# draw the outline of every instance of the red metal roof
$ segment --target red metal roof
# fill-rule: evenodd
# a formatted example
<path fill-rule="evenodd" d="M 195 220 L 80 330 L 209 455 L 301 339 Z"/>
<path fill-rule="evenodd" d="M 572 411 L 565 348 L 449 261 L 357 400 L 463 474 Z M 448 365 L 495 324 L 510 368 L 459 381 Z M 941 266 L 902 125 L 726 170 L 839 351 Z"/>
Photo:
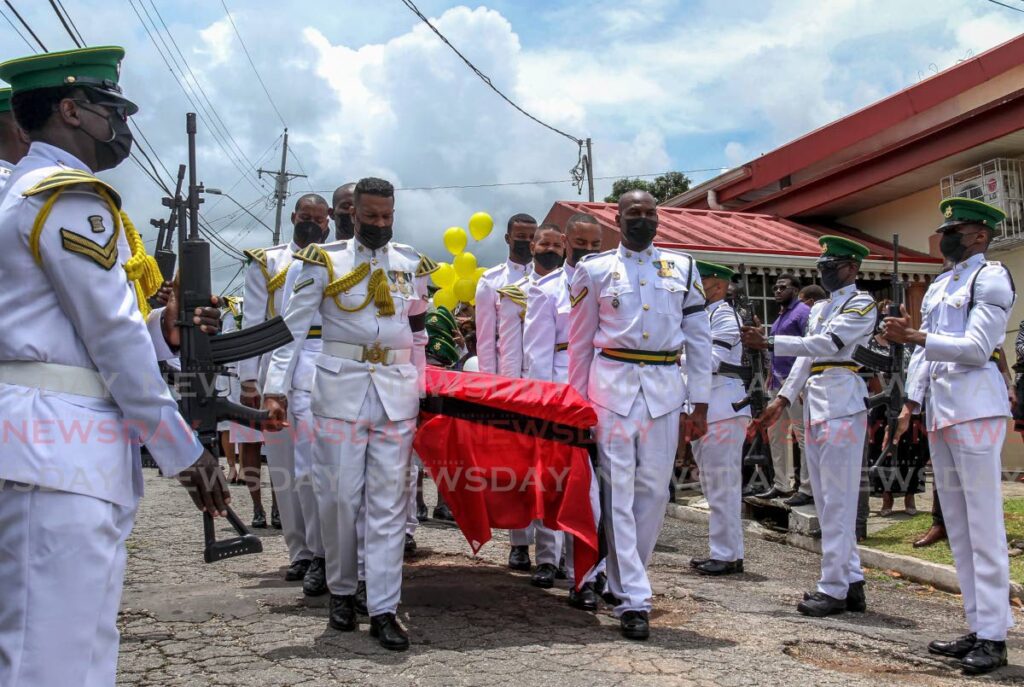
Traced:
<path fill-rule="evenodd" d="M 713 251 L 806 257 L 817 257 L 821 251 L 817 238 L 826 234 L 845 236 L 863 243 L 870 249 L 869 259 L 892 260 L 891 245 L 852 228 L 841 227 L 808 226 L 774 216 L 763 214 L 662 207 L 658 208 L 660 225 L 656 240 L 657 244 L 674 246 L 693 251 Z M 564 225 L 571 215 L 578 212 L 589 213 L 598 219 L 604 230 L 606 249 L 614 246 L 617 241 L 616 204 L 561 201 L 554 204 L 544 221 Z M 942 261 L 919 252 L 901 247 L 901 260 L 918 263 L 941 263 Z"/>

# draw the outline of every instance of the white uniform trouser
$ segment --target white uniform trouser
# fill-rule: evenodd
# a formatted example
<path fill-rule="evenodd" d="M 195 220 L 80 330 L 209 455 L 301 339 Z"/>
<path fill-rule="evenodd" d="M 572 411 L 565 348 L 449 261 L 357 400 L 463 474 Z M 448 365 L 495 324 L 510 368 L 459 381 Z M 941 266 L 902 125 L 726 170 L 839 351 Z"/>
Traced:
<path fill-rule="evenodd" d="M 746 429 L 751 418 L 739 416 L 709 423 L 707 435 L 693 444 L 693 454 L 699 469 L 701 487 L 710 507 L 709 529 L 710 559 L 729 562 L 744 559 L 743 529 L 741 515 L 742 469 L 742 452 Z"/>
<path fill-rule="evenodd" d="M 314 553 L 306 543 L 306 529 L 295 477 L 296 472 L 295 449 L 296 430 L 297 425 L 289 403 L 289 421 L 291 428 L 278 432 L 264 432 L 264 446 L 272 487 L 276 496 L 285 542 L 288 549 L 290 562 L 313 559 Z"/>
<path fill-rule="evenodd" d="M 623 602 L 613 610 L 617 617 L 628 611 L 651 611 L 652 591 L 646 570 L 663 523 L 669 496 L 669 484 L 679 437 L 679 408 L 656 419 L 651 417 L 642 391 L 639 391 L 627 417 L 597 405 L 593 406 L 598 416 L 597 441 L 600 467 L 608 485 L 602 505 L 605 515 L 605 531 L 608 544 L 607 573 L 609 591 Z"/>
<path fill-rule="evenodd" d="M 531 523 L 527 528 L 509 530 L 510 546 L 528 546 L 534 541 L 535 531 L 535 523 Z"/>
<path fill-rule="evenodd" d="M 805 440 L 804 410 L 802 402 L 797 398 L 783 413 L 779 421 L 769 429 L 768 435 L 772 458 L 774 474 L 773 486 L 780 491 L 787 492 L 791 490 L 795 467 L 795 456 L 792 436 L 795 434 L 802 458 L 799 479 L 799 491 L 808 495 L 812 493 L 806 459 Z"/>
<path fill-rule="evenodd" d="M 1009 602 L 1009 569 L 1001 490 L 1001 450 L 1005 439 L 1006 419 L 999 417 L 962 422 L 928 433 L 931 458 L 947 533 L 954 559 L 969 628 L 981 639 L 1005 641 L 1008 629 L 1014 625 Z"/>
<path fill-rule="evenodd" d="M 6 481 L 0 488 L 0 686 L 52 687 L 63 686 L 108 687 L 115 682 L 119 644 L 116 621 L 120 603 L 127 554 L 125 544 L 133 526 L 136 509 L 77 494 L 44 491 Z"/>
<path fill-rule="evenodd" d="M 401 591 L 409 466 L 416 419 L 390 421 L 375 388 L 371 383 L 356 422 L 318 417 L 324 428 L 316 434 L 314 446 L 314 476 L 326 552 L 328 589 L 334 595 L 354 595 L 358 581 L 359 511 L 365 506 L 365 573 L 368 612 L 371 616 L 397 612 Z"/>
<path fill-rule="evenodd" d="M 567 577 L 571 581 L 575 581 L 574 548 L 574 537 L 569 534 L 564 534 L 564 547 Z M 600 495 L 596 472 L 591 470 L 590 501 L 596 525 L 600 527 Z M 583 579 L 583 583 L 593 582 L 598 574 L 606 571 L 606 561 L 602 558 L 598 563 Z"/>
<path fill-rule="evenodd" d="M 409 467 L 408 497 L 407 504 L 405 533 L 408 535 L 414 535 L 419 523 L 416 513 L 417 507 L 418 477 L 420 473 L 419 459 L 414 452 L 412 461 Z"/>
<path fill-rule="evenodd" d="M 812 423 L 805 417 L 807 432 L 806 451 L 808 470 L 821 530 L 821 543 L 822 551 L 821 576 L 817 586 L 818 591 L 837 599 L 846 599 L 849 585 L 864 580 L 857 547 L 855 528 L 866 430 L 867 410 L 849 416 Z"/>
<path fill-rule="evenodd" d="M 294 461 L 295 491 L 304 529 L 305 547 L 316 557 L 324 557 L 324 549 L 319 512 L 313 481 L 313 440 L 315 420 L 311 410 L 311 392 L 294 388 L 289 395 L 289 406 L 294 437 Z"/>

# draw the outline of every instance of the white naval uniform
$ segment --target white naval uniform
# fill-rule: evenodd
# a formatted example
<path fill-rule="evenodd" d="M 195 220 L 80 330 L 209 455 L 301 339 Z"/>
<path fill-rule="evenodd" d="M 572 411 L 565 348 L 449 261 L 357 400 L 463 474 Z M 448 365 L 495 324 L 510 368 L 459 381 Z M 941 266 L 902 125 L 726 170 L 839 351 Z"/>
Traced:
<path fill-rule="evenodd" d="M 108 206 L 90 186 L 71 186 L 60 195 L 39 234 L 40 264 L 29 251 L 31 229 L 51 191 L 25 197 L 24 192 L 53 173 L 89 169 L 65 150 L 35 141 L 0 195 L 0 271 L 5 281 L 0 293 L 0 380 L 0 417 L 5 428 L 0 447 L 0 684 L 46 686 L 114 684 L 120 636 L 116 624 L 126 560 L 125 546 L 143 487 L 138 441 L 144 442 L 165 475 L 175 475 L 198 460 L 203 449 L 179 411 L 158 369 L 155 345 L 169 358 L 156 313 L 144 322 L 123 267 L 131 252 L 122 230 L 118 238 Z M 17 362 L 50 366 L 31 370 L 29 379 L 13 381 L 27 370 Z M 58 384 L 78 381 L 73 393 L 54 390 Z"/>
<path fill-rule="evenodd" d="M 6 160 L 0 159 L 0 192 L 1 194 L 9 180 L 14 166 L 7 162 Z"/>
<path fill-rule="evenodd" d="M 865 443 L 867 414 L 866 405 L 867 390 L 865 382 L 852 368 L 858 367 L 851 357 L 856 345 L 866 345 L 876 326 L 875 304 L 870 294 L 857 291 L 854 283 L 831 293 L 830 298 L 816 302 L 810 311 L 807 336 L 774 336 L 774 354 L 799 357 L 778 394 L 793 404 L 803 390 L 806 458 L 814 501 L 821 528 L 822 564 L 817 590 L 836 599 L 845 599 L 849 585 L 864 580 L 856 542 L 855 524 Z M 843 364 L 848 367 L 830 367 L 819 372 L 819 366 L 831 363 Z"/>
<path fill-rule="evenodd" d="M 577 264 L 570 291 L 569 383 L 594 405 L 599 420 L 596 430 L 601 476 L 609 484 L 602 497 L 608 546 L 607 569 L 609 591 L 623 601 L 614 612 L 651 611 L 652 592 L 646 570 L 663 522 L 669 495 L 669 483 L 679 436 L 679 416 L 684 403 L 708 403 L 711 383 L 711 335 L 700 277 L 692 256 L 654 246 L 638 253 L 621 246 L 613 250 L 589 256 Z M 601 349 L 686 353 L 687 383 L 676 365 L 641 364 L 608 358 Z"/>
<path fill-rule="evenodd" d="M 524 325 L 527 309 L 520 299 L 511 297 L 499 290 L 498 295 L 498 306 L 497 373 L 502 376 L 516 379 L 526 377 L 526 359 L 523 346 L 524 338 Z M 549 529 L 539 520 L 535 520 L 526 528 L 509 531 L 511 546 L 527 546 L 533 541 L 536 547 L 535 554 L 537 564 L 549 564 L 559 566 L 564 539 L 562 533 Z M 528 302 L 528 293 L 532 286 L 536 285 L 540 278 L 532 269 L 528 274 L 510 286 L 515 287 Z"/>
<path fill-rule="evenodd" d="M 733 308 L 722 299 L 707 306 L 712 339 L 712 380 L 710 401 L 707 414 L 708 432 L 703 438 L 693 443 L 693 454 L 699 469 L 701 486 L 710 508 L 709 531 L 710 559 L 731 562 L 743 559 L 744 553 L 741 508 L 743 444 L 750 417 L 749 405 L 736 411 L 731 404 L 741 401 L 746 394 L 742 379 L 719 370 L 722 363 L 740 366 L 743 352 L 740 336 L 740 322 Z"/>
<path fill-rule="evenodd" d="M 240 403 L 240 386 L 237 373 L 237 362 L 225 364 L 228 374 L 218 376 L 216 382 L 216 389 L 220 395 L 225 395 L 231 402 Z M 220 333 L 226 334 L 240 330 L 241 311 L 236 316 L 230 306 L 222 312 Z M 227 420 L 218 421 L 218 431 L 228 431 L 230 441 L 230 431 L 234 422 Z"/>
<path fill-rule="evenodd" d="M 1008 317 L 1016 296 L 1008 272 L 1000 263 L 988 263 L 982 255 L 974 255 L 938 277 L 931 283 L 922 303 L 922 331 L 927 332 L 926 344 L 915 349 L 908 370 L 907 397 L 925 411 L 931 457 L 948 537 L 956 565 L 968 626 L 981 639 L 1003 641 L 1014 623 L 1009 602 L 1009 572 L 1001 490 L 1001 453 L 1010 409 L 1004 380 L 991 356 L 1004 340 Z"/>
<path fill-rule="evenodd" d="M 477 352 L 479 371 L 495 375 L 498 371 L 498 351 L 497 347 L 498 327 L 498 312 L 499 302 L 497 290 L 521 279 L 532 271 L 532 264 L 521 265 L 508 258 L 505 263 L 491 268 L 484 272 L 478 282 L 475 299 L 475 318 L 477 341 Z"/>
<path fill-rule="evenodd" d="M 426 330 L 411 331 L 408 317 L 423 314 L 427 307 L 427 272 L 420 273 L 421 256 L 411 247 L 393 242 L 373 252 L 354 239 L 305 248 L 284 318 L 295 340 L 274 352 L 268 371 L 264 394 L 285 394 L 304 341 L 317 311 L 322 316 L 324 351 L 317 357 L 311 404 L 314 417 L 313 474 L 326 554 L 328 588 L 334 595 L 353 595 L 358 584 L 358 514 L 365 501 L 365 574 L 369 614 L 395 613 L 400 599 L 410 456 L 424 377 Z M 396 314 L 382 317 L 371 299 L 367 306 L 369 276 L 335 296 L 346 311 L 323 292 L 328 285 L 328 263 L 338 281 L 363 264 L 385 271 Z M 389 348 L 385 362 L 359 362 L 338 349 L 355 347 Z"/>

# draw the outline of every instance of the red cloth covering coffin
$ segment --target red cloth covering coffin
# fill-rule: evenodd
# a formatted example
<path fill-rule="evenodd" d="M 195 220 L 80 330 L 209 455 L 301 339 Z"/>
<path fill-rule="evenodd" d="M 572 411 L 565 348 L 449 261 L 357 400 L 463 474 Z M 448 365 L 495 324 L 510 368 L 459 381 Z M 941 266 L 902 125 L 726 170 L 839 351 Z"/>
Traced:
<path fill-rule="evenodd" d="M 569 385 L 428 367 L 426 371 L 426 398 L 421 406 L 420 424 L 413 446 L 455 517 L 457 523 L 475 553 L 491 538 L 491 528 L 508 529 L 524 528 L 537 518 L 552 529 L 575 536 L 574 565 L 577 588 L 598 560 L 598 541 L 590 494 L 592 469 L 585 442 L 597 420 L 594 410 Z"/>

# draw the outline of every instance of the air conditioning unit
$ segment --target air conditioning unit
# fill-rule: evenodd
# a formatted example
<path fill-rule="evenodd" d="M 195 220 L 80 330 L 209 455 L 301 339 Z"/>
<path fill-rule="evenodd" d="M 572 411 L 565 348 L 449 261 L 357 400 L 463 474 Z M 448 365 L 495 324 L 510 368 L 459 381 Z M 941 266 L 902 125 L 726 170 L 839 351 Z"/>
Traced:
<path fill-rule="evenodd" d="M 996 158 L 957 172 L 942 179 L 940 185 L 942 197 L 962 197 L 976 199 L 998 207 L 1006 213 L 1007 217 L 1001 224 L 993 241 L 993 248 L 1002 249 L 1013 247 L 1024 242 L 1024 161 L 1018 159 Z"/>

